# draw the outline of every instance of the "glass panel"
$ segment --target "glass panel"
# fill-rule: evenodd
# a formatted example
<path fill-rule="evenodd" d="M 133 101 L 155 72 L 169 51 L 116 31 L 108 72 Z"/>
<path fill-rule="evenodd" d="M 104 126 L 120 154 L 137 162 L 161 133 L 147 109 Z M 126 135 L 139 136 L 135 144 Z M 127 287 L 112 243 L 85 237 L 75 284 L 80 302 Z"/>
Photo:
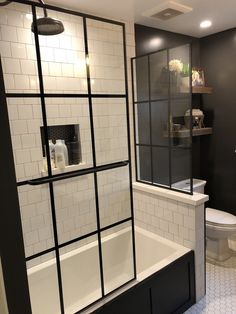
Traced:
<path fill-rule="evenodd" d="M 130 217 L 131 215 L 130 187 L 129 174 L 129 167 L 127 166 L 101 172 L 98 172 L 97 176 L 98 178 L 99 207 L 100 211 L 100 224 L 101 228 L 114 223 Z"/>
<path fill-rule="evenodd" d="M 22 181 L 41 177 L 42 174 L 47 175 L 46 158 L 43 158 L 40 129 L 43 125 L 41 109 L 40 99 L 34 98 L 8 98 L 7 102 L 11 133 L 12 145 L 13 149 L 16 173 L 17 181 Z"/>
<path fill-rule="evenodd" d="M 191 137 L 190 126 L 191 128 L 190 114 L 191 100 L 189 95 L 184 98 L 176 99 L 171 99 L 171 119 L 170 117 L 171 124 L 172 146 L 185 147 L 190 147 L 191 145 Z"/>
<path fill-rule="evenodd" d="M 58 236 L 58 240 L 60 244 L 71 240 L 94 231 L 97 229 L 97 225 L 95 201 L 94 182 L 94 178 L 93 174 L 89 175 L 86 175 L 70 179 L 59 181 L 53 183 L 54 189 L 54 193 L 56 213 L 57 220 Z"/>
<path fill-rule="evenodd" d="M 102 232 L 102 246 L 103 268 L 104 276 L 105 292 L 106 294 L 110 292 L 124 284 L 130 280 L 134 278 L 133 259 L 132 231 L 131 222 L 127 222 L 127 223 L 120 225 Z"/>
<path fill-rule="evenodd" d="M 92 157 L 91 132 L 90 127 L 90 118 L 87 98 L 46 98 L 46 103 L 47 119 L 49 140 L 52 140 L 51 146 L 52 148 L 52 154 L 53 174 L 68 172 L 90 167 L 93 166 Z M 64 144 L 60 142 L 64 140 Z"/>
<path fill-rule="evenodd" d="M 56 314 L 60 313 L 60 306 L 58 286 L 58 282 L 56 261 L 54 253 L 50 253 L 38 258 L 31 261 L 27 262 L 27 268 L 29 287 L 32 310 L 32 314 Z"/>
<path fill-rule="evenodd" d="M 151 95 L 151 99 L 155 99 L 154 100 L 162 98 L 168 98 L 169 76 L 167 62 L 167 50 L 159 52 L 150 55 L 150 81 Z"/>
<path fill-rule="evenodd" d="M 190 46 L 188 45 L 184 45 L 169 50 L 169 59 L 170 81 L 170 92 L 172 96 L 172 97 L 181 96 L 185 95 L 190 93 Z"/>
<path fill-rule="evenodd" d="M 18 187 L 18 192 L 22 225 L 24 242 L 25 252 L 26 257 L 28 257 L 53 247 L 54 245 L 53 229 L 52 225 L 51 210 L 50 200 L 49 189 L 47 184 L 39 186 L 24 186 Z"/>
<path fill-rule="evenodd" d="M 136 147 L 137 151 L 137 163 L 138 179 L 142 181 L 152 182 L 152 178 L 151 159 L 151 147 L 149 146 L 138 146 Z"/>
<path fill-rule="evenodd" d="M 89 52 L 89 58 L 91 81 L 91 88 L 93 93 L 125 94 L 125 83 L 124 62 L 123 39 L 123 30 L 121 26 L 95 20 L 87 19 L 88 42 Z"/>
<path fill-rule="evenodd" d="M 169 152 L 168 148 L 157 147 L 153 147 L 152 149 L 153 159 L 153 183 L 160 184 L 158 185 L 170 186 L 169 171 Z"/>
<path fill-rule="evenodd" d="M 49 36 L 39 35 L 40 48 L 44 85 L 45 92 L 56 93 L 87 93 L 86 65 L 84 43 L 84 39 L 83 22 L 82 18 L 74 15 L 48 10 L 48 16 L 61 21 L 64 26 L 64 32 L 58 35 L 53 35 Z M 42 17 L 43 15 L 43 11 L 40 7 L 37 11 L 37 16 Z"/>
<path fill-rule="evenodd" d="M 127 127 L 127 123 L 126 106 L 125 100 L 121 99 L 93 99 L 93 113 L 94 121 L 96 153 L 97 165 L 111 163 L 128 159 Z"/>
<path fill-rule="evenodd" d="M 172 149 L 172 164 L 171 162 L 172 168 L 172 188 L 183 190 L 189 192 L 191 191 L 190 183 L 191 173 L 191 150 L 189 149 Z"/>
<path fill-rule="evenodd" d="M 0 52 L 2 61 L 4 76 L 5 87 L 7 92 L 32 93 L 39 92 L 38 73 L 37 68 L 34 35 L 31 31 L 31 6 L 19 4 L 20 3 L 9 3 L 7 6 L 1 7 L 0 16 L 0 27 L 1 31 L 0 46 Z"/>
<path fill-rule="evenodd" d="M 134 60 L 134 71 L 136 74 L 136 76 L 134 76 L 134 79 L 136 87 L 135 100 L 135 101 L 139 102 L 140 101 L 148 101 L 149 99 L 149 80 L 148 61 L 148 57 L 144 56 L 146 57 L 140 57 Z"/>
<path fill-rule="evenodd" d="M 60 250 L 60 255 L 62 278 L 65 312 L 67 314 L 73 314 L 102 297 L 101 292 L 101 288 L 100 271 L 97 236 L 93 236 L 79 242 L 77 242 Z"/>
<path fill-rule="evenodd" d="M 155 102 L 151 102 L 151 109 L 152 129 L 152 144 L 155 145 L 159 145 L 168 146 L 169 141 L 168 138 L 168 101 L 159 101 Z"/>
<path fill-rule="evenodd" d="M 150 144 L 150 118 L 149 107 L 149 103 L 138 103 L 136 104 L 135 105 L 136 125 L 136 143 L 141 144 Z"/>

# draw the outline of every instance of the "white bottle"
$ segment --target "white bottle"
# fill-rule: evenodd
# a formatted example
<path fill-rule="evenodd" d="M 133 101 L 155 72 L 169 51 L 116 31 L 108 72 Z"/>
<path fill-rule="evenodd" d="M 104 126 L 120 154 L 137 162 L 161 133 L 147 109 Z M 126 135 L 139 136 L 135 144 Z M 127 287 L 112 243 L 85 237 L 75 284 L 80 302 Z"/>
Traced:
<path fill-rule="evenodd" d="M 51 167 L 53 170 L 55 167 L 55 146 L 52 141 L 53 140 L 49 140 L 49 149 L 50 153 Z"/>
<path fill-rule="evenodd" d="M 64 143 L 63 145 L 62 140 L 56 140 L 55 149 L 55 159 L 56 167 L 60 169 L 64 169 L 65 167 L 65 160 L 64 147 Z"/>
<path fill-rule="evenodd" d="M 62 140 L 62 141 L 64 148 L 65 163 L 66 166 L 70 165 L 69 164 L 68 157 L 68 150 L 66 145 L 65 144 L 65 140 Z"/>

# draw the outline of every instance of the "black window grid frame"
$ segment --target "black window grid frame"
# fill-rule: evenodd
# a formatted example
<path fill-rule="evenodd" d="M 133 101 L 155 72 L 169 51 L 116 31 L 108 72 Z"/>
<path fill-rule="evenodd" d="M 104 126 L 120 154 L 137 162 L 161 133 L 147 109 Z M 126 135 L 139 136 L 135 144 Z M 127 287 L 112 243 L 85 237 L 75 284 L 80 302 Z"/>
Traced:
<path fill-rule="evenodd" d="M 65 313 L 62 278 L 60 262 L 60 249 L 95 235 L 97 235 L 98 241 L 99 265 L 100 270 L 101 290 L 102 297 L 77 312 L 79 313 L 96 303 L 133 281 L 137 279 L 136 266 L 134 216 L 134 211 L 132 187 L 131 151 L 130 130 L 130 124 L 128 88 L 128 77 L 125 23 L 84 13 L 62 8 L 52 5 L 45 5 L 28 0 L 13 0 L 13 2 L 31 6 L 34 26 L 34 34 L 39 84 L 39 93 L 5 93 L 5 98 L 36 98 L 40 99 L 43 124 L 45 135 L 45 142 L 46 156 L 48 171 L 48 176 L 31 180 L 17 182 L 17 186 L 31 185 L 36 186 L 44 184 L 48 184 L 49 189 L 51 213 L 53 230 L 54 246 L 31 256 L 25 257 L 25 263 L 36 258 L 43 256 L 54 251 L 56 261 L 58 286 L 61 314 Z M 41 61 L 39 38 L 36 21 L 37 17 L 36 12 L 36 8 L 45 8 L 49 10 L 65 13 L 83 18 L 84 43 L 85 51 L 85 61 L 89 57 L 89 53 L 87 27 L 87 20 L 90 19 L 120 26 L 122 28 L 123 40 L 124 71 L 125 89 L 125 94 L 100 93 L 96 94 L 91 91 L 90 65 L 86 62 L 87 87 L 88 93 L 75 93 L 44 93 L 43 75 Z M 84 98 L 88 99 L 92 149 L 93 166 L 89 168 L 69 172 L 62 174 L 53 175 L 50 160 L 50 152 L 48 138 L 46 106 L 45 98 Z M 53 182 L 60 181 L 66 179 L 82 176 L 93 173 L 94 179 L 95 199 L 96 207 L 97 229 L 94 231 L 81 236 L 59 244 L 58 237 L 56 212 L 54 194 Z M 96 158 L 95 133 L 93 119 L 93 99 L 97 98 L 119 98 L 125 100 L 126 110 L 127 135 L 128 147 L 128 159 L 113 163 L 101 165 L 97 165 Z M 133 278 L 112 291 L 105 294 L 104 283 L 101 234 L 102 232 L 126 223 L 130 222 L 131 226 L 133 265 L 134 274 Z M 130 204 L 131 212 L 129 217 L 101 228 L 100 223 L 100 219 L 97 172 L 128 166 L 129 176 Z"/>
<path fill-rule="evenodd" d="M 134 140 L 135 169 L 135 175 L 136 181 L 142 183 L 153 186 L 160 187 L 164 189 L 171 190 L 185 194 L 193 195 L 193 160 L 192 153 L 193 155 L 192 140 L 193 135 L 192 124 L 192 80 L 192 43 L 183 45 L 184 46 L 189 45 L 189 66 L 190 70 L 189 77 L 189 92 L 191 99 L 189 108 L 190 110 L 190 142 L 188 147 L 173 147 L 172 142 L 170 125 L 171 105 L 171 101 L 172 99 L 170 89 L 170 71 L 168 71 L 168 93 L 167 97 L 160 97 L 156 99 L 152 99 L 151 94 L 151 81 L 150 60 L 150 56 L 157 53 L 162 52 L 167 52 L 167 68 L 169 69 L 170 54 L 170 50 L 182 46 L 180 45 L 168 48 L 158 50 L 148 53 L 137 56 L 131 58 L 131 71 L 132 89 L 133 111 Z M 160 101 L 168 101 L 168 119 L 167 123 L 168 145 L 156 145 L 152 143 L 152 133 L 151 110 L 151 103 Z M 175 150 L 186 150 L 190 152 L 190 165 L 189 170 L 190 178 L 190 190 L 188 191 L 177 189 L 172 186 L 172 151 Z M 168 149 L 169 161 L 168 165 L 169 169 L 169 185 L 160 184 L 153 181 L 153 154 L 152 152 L 154 147 L 159 148 L 164 148 Z M 136 105 L 142 103 L 148 103 L 149 109 L 150 133 L 149 144 L 141 144 L 137 142 L 137 134 L 136 129 L 137 125 L 136 116 Z M 138 101 L 136 98 L 135 92 L 137 92 L 137 87 L 135 88 L 136 73 L 135 70 L 135 61 L 142 57 L 147 57 L 148 63 L 148 99 Z M 137 151 L 137 147 L 148 147 L 150 150 L 151 181 L 151 182 L 144 180 L 140 179 L 138 173 L 138 159 L 139 157 Z"/>

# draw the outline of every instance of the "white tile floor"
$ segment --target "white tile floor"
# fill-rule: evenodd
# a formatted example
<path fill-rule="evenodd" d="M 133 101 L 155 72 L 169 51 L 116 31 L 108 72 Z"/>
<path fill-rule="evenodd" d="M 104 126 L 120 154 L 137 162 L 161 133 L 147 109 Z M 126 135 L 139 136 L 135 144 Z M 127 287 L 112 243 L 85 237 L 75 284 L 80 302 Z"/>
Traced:
<path fill-rule="evenodd" d="M 225 262 L 219 265 L 207 263 L 206 268 L 206 277 L 207 287 L 206 296 L 202 300 L 185 312 L 185 314 L 197 314 L 201 313 L 214 314 L 236 314 L 236 253 L 235 255 Z"/>

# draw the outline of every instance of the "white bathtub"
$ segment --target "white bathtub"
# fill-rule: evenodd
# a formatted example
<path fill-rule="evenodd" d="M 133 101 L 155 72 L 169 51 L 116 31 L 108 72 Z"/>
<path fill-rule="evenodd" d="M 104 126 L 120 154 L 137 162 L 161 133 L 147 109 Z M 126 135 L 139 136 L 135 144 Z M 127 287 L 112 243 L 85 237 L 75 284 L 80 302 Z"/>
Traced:
<path fill-rule="evenodd" d="M 64 299 L 66 314 L 72 314 L 95 301 L 101 297 L 97 242 L 93 242 L 78 249 L 72 251 L 61 256 L 61 264 Z M 107 293 L 118 287 L 133 278 L 133 268 L 131 230 L 129 227 L 107 236 L 102 239 L 105 291 Z M 136 283 L 144 279 L 153 273 L 159 270 L 189 251 L 188 249 L 140 228 L 135 227 L 136 247 L 137 275 Z M 31 301 L 33 314 L 60 314 L 55 258 L 28 270 Z"/>

